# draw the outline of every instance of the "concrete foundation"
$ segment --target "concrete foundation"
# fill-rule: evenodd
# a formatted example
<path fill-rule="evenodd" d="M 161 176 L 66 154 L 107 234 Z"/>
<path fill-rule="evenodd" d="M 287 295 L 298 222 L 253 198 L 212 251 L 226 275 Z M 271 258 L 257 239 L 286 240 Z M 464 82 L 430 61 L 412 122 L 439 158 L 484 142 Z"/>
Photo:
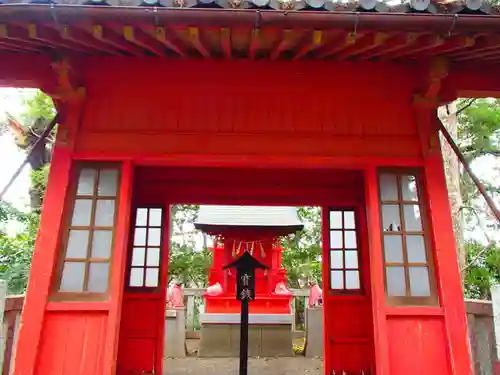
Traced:
<path fill-rule="evenodd" d="M 307 357 L 323 357 L 323 310 L 322 306 L 317 308 L 306 308 L 306 319 L 307 325 L 305 355 Z"/>
<path fill-rule="evenodd" d="M 166 311 L 165 334 L 165 339 L 164 358 L 185 358 L 187 353 L 186 344 L 185 312 L 184 309 L 170 309 Z"/>
<path fill-rule="evenodd" d="M 250 323 L 249 328 L 249 357 L 289 357 L 293 356 L 293 342 L 291 318 L 287 314 L 281 317 L 272 315 L 260 314 L 252 314 L 249 318 Z M 240 317 L 236 314 L 203 314 L 200 316 L 201 328 L 201 335 L 199 351 L 198 353 L 199 357 L 239 357 L 240 325 Z"/>

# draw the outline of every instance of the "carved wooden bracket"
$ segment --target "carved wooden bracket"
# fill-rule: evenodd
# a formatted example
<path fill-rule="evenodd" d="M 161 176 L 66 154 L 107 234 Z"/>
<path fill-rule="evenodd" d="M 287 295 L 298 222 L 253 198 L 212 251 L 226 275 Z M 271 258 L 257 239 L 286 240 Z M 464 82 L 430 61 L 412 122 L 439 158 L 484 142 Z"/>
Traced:
<path fill-rule="evenodd" d="M 79 85 L 75 72 L 67 59 L 63 58 L 57 60 L 52 63 L 52 68 L 57 75 L 57 85 L 52 92 L 47 92 L 55 101 L 70 102 L 78 101 L 84 99 L 86 92 L 85 87 Z"/>
<path fill-rule="evenodd" d="M 448 76 L 449 70 L 449 60 L 443 57 L 436 57 L 430 61 L 427 74 L 425 86 L 419 92 L 414 95 L 413 104 L 417 106 L 432 107 L 436 108 L 442 104 L 439 96 L 442 86 L 442 81 Z"/>

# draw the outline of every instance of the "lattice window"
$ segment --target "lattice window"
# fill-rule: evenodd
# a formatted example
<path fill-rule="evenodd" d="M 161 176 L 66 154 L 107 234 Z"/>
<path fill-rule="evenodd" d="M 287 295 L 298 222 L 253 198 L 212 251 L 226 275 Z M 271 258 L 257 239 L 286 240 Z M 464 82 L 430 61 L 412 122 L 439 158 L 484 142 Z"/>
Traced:
<path fill-rule="evenodd" d="M 429 253 L 426 231 L 427 225 L 422 203 L 422 191 L 421 184 L 416 173 L 410 173 L 404 172 L 383 172 L 379 174 L 379 180 L 381 207 L 383 243 L 385 264 L 386 292 L 387 296 L 402 303 L 430 303 L 436 300 L 432 262 L 432 257 Z M 413 299 L 413 302 L 407 298 Z"/>
<path fill-rule="evenodd" d="M 58 291 L 62 293 L 105 293 L 108 289 L 114 230 L 118 193 L 119 171 L 118 167 L 102 166 L 96 165 L 81 166 L 77 168 L 76 184 L 73 190 L 74 197 L 71 201 L 71 212 L 67 220 L 68 226 L 67 233 L 63 242 L 64 256 L 60 264 L 61 270 Z"/>
<path fill-rule="evenodd" d="M 329 263 L 330 289 L 339 292 L 361 292 L 361 287 L 359 252 L 359 245 L 357 227 L 356 212 L 351 209 L 331 209 L 329 212 L 329 241 L 330 255 Z"/>
<path fill-rule="evenodd" d="M 133 244 L 130 262 L 130 268 L 128 286 L 138 288 L 155 288 L 159 286 L 161 256 L 163 224 L 163 208 L 149 208 L 143 207 L 136 209 L 133 239 Z"/>

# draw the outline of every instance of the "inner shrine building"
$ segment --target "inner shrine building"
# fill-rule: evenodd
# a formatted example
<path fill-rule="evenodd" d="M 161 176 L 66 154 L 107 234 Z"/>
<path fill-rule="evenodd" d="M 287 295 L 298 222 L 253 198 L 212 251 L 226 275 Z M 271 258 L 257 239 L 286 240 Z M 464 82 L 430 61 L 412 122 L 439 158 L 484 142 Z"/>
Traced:
<path fill-rule="evenodd" d="M 195 228 L 215 237 L 212 249 L 212 264 L 208 274 L 208 288 L 204 295 L 204 311 L 200 313 L 201 337 L 198 353 L 199 357 L 227 357 L 239 355 L 239 342 L 241 302 L 237 300 L 236 292 L 237 276 L 235 271 L 225 267 L 233 262 L 245 252 L 249 253 L 259 262 L 268 268 L 264 270 L 258 269 L 255 272 L 255 300 L 249 305 L 249 321 L 252 334 L 249 334 L 249 355 L 255 357 L 293 356 L 293 344 L 292 329 L 294 316 L 291 310 L 291 302 L 294 297 L 292 292 L 286 287 L 287 282 L 286 271 L 282 266 L 282 249 L 281 242 L 283 237 L 302 230 L 304 226 L 298 216 L 297 207 L 259 206 L 234 206 L 201 205 L 194 223 Z"/>
<path fill-rule="evenodd" d="M 9 0 L 0 2 L 0 87 L 38 87 L 53 98 L 57 111 L 58 130 L 13 364 L 13 375 L 101 375 L 162 374 L 171 204 L 274 206 L 320 206 L 322 214 L 322 270 L 324 346 L 324 375 L 333 373 L 391 375 L 472 375 L 465 309 L 443 167 L 436 109 L 459 97 L 496 97 L 500 89 L 500 54 L 498 34 L 500 19 L 497 9 L 481 0 L 441 3 L 419 0 L 392 6 L 367 0 L 343 3 L 321 0 L 96 0 L 31 1 Z"/>

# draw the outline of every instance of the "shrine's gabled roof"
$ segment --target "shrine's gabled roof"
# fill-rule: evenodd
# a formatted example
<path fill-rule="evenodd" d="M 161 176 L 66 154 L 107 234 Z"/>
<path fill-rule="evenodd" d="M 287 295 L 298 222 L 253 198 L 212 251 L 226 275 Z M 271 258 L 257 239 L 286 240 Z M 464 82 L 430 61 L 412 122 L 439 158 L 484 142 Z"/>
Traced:
<path fill-rule="evenodd" d="M 250 228 L 275 229 L 281 232 L 285 231 L 291 233 L 303 229 L 303 224 L 299 219 L 296 207 L 280 206 L 248 206 L 226 205 L 201 205 L 199 209 L 197 217 L 194 223 L 196 228 L 207 232 L 214 232 L 234 228 Z"/>
<path fill-rule="evenodd" d="M 222 58 L 281 59 L 293 60 L 300 59 L 403 61 L 424 61 L 437 56 L 448 58 L 451 63 L 480 63 L 485 66 L 500 64 L 500 17 L 498 9 L 481 0 L 465 0 L 460 2 L 432 3 L 428 0 L 412 0 L 403 4 L 391 6 L 371 0 L 361 0 L 346 3 L 328 0 L 53 0 L 0 0 L 0 53 L 46 54 L 59 55 L 103 55 Z"/>

